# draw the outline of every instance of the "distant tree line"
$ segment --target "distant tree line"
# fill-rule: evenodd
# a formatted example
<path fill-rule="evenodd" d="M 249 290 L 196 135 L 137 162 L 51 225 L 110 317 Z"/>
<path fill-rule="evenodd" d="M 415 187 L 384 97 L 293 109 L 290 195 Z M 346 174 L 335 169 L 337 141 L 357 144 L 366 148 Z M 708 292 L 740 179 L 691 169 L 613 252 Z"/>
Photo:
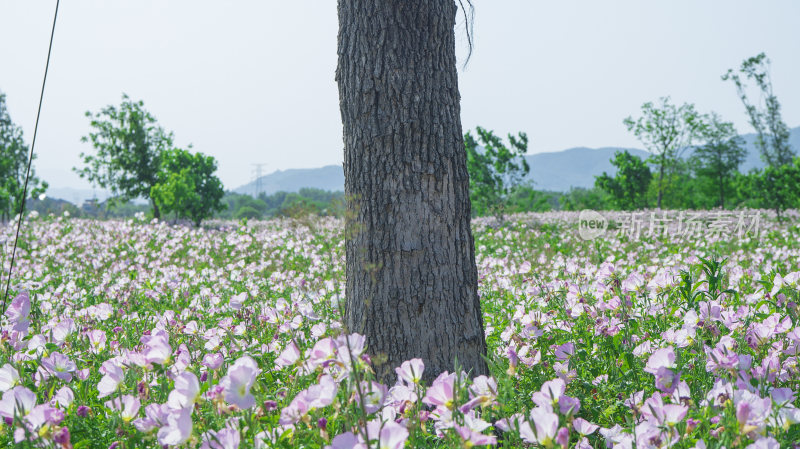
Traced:
<path fill-rule="evenodd" d="M 294 217 L 302 215 L 309 215 L 334 216 L 341 217 L 344 211 L 344 192 L 333 192 L 312 188 L 303 188 L 296 192 L 277 192 L 268 195 L 262 192 L 256 197 L 244 194 L 228 193 L 223 197 L 223 202 L 228 206 L 225 210 L 217 214 L 218 218 L 241 220 L 242 219 L 264 219 L 276 217 Z"/>
<path fill-rule="evenodd" d="M 742 173 L 739 169 L 747 154 L 743 141 L 732 123 L 724 121 L 717 113 L 700 114 L 692 104 L 673 105 L 668 96 L 642 105 L 640 117 L 627 117 L 623 123 L 644 145 L 650 156 L 645 160 L 626 151 L 617 151 L 611 161 L 617 173 L 597 176 L 592 189 L 574 189 L 565 193 L 542 192 L 521 181 L 529 169 L 523 157 L 527 150 L 527 136 L 521 132 L 518 139 L 510 135 L 508 147 L 492 133 L 479 127 L 477 140 L 468 132 L 465 139 L 473 207 L 472 211 L 475 216 L 526 211 L 600 209 L 634 210 L 643 208 L 698 209 L 746 207 L 774 209 L 779 218 L 786 209 L 800 207 L 800 162 L 789 142 L 789 127 L 781 120 L 780 105 L 773 92 L 767 56 L 763 53 L 744 61 L 738 70 L 729 70 L 721 79 L 733 82 L 756 134 L 755 145 L 766 167 Z"/>
<path fill-rule="evenodd" d="M 257 198 L 250 195 L 226 192 L 220 201 L 225 207 L 207 218 L 240 220 L 247 219 L 268 219 L 278 217 L 295 217 L 311 215 L 342 217 L 344 210 L 344 193 L 304 187 L 297 192 L 278 192 L 268 195 L 262 192 Z M 47 198 L 29 200 L 26 207 L 30 211 L 35 211 L 41 216 L 53 215 L 60 216 L 66 212 L 74 217 L 108 219 L 119 218 L 131 218 L 139 214 L 149 219 L 153 217 L 152 204 L 114 199 L 108 199 L 103 201 L 87 200 L 80 206 L 64 200 Z M 168 213 L 164 218 L 170 218 Z"/>

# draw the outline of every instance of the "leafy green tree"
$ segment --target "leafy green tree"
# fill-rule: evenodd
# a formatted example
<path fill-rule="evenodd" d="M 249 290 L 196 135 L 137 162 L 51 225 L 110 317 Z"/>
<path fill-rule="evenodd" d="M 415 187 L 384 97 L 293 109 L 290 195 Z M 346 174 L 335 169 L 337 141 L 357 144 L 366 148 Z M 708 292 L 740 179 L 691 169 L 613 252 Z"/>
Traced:
<path fill-rule="evenodd" d="M 6 221 L 19 212 L 21 206 L 24 199 L 24 184 L 28 166 L 29 148 L 24 142 L 22 129 L 13 122 L 7 110 L 5 93 L 0 92 L 0 219 Z M 28 185 L 28 197 L 37 197 L 47 189 L 47 183 L 41 181 L 35 174 L 32 165 Z"/>
<path fill-rule="evenodd" d="M 165 213 L 174 213 L 177 218 L 190 218 L 198 227 L 202 220 L 211 216 L 216 211 L 221 210 L 224 206 L 222 199 L 224 192 L 221 181 L 214 175 L 217 168 L 216 160 L 211 156 L 206 156 L 200 153 L 193 154 L 188 151 L 180 149 L 172 149 L 163 153 L 161 169 L 158 174 L 158 181 L 152 188 L 150 195 L 155 204 L 159 204 Z"/>
<path fill-rule="evenodd" d="M 520 185 L 512 191 L 509 195 L 506 207 L 506 211 L 510 213 L 531 212 L 542 212 L 552 210 L 557 204 L 558 193 L 538 191 L 529 186 L 524 185 Z"/>
<path fill-rule="evenodd" d="M 110 190 L 114 196 L 123 201 L 127 201 L 139 198 L 149 199 L 152 203 L 154 217 L 160 218 L 159 204 L 150 197 L 152 188 L 160 181 L 159 176 L 164 152 L 173 148 L 173 133 L 164 131 L 153 115 L 144 109 L 144 102 L 131 100 L 123 93 L 122 103 L 118 106 L 109 105 L 98 113 L 85 112 L 90 119 L 91 132 L 82 138 L 82 142 L 90 142 L 97 151 L 93 154 L 80 153 L 85 167 L 81 169 L 73 168 L 80 176 L 99 186 Z"/>
<path fill-rule="evenodd" d="M 647 207 L 647 191 L 653 176 L 644 160 L 626 151 L 616 151 L 611 163 L 617 168 L 617 173 L 613 177 L 604 172 L 602 175 L 596 177 L 595 186 L 605 191 L 611 196 L 616 207 L 623 210 L 633 210 Z"/>
<path fill-rule="evenodd" d="M 623 121 L 628 130 L 634 134 L 651 154 L 648 161 L 658 169 L 657 186 L 657 207 L 661 209 L 664 192 L 667 188 L 665 180 L 679 159 L 683 150 L 690 146 L 696 135 L 701 122 L 701 118 L 692 104 L 684 104 L 680 106 L 672 105 L 669 97 L 661 97 L 659 106 L 649 102 L 642 104 L 642 115 L 635 120 L 630 116 Z"/>
<path fill-rule="evenodd" d="M 800 205 L 800 157 L 795 157 L 792 162 L 777 166 L 769 165 L 760 171 L 755 171 L 750 174 L 750 189 L 759 199 L 759 206 L 775 210 L 777 218 L 781 219 L 783 211 Z"/>
<path fill-rule="evenodd" d="M 509 195 L 522 181 L 529 172 L 530 168 L 524 156 L 527 151 L 528 139 L 527 135 L 521 131 L 518 136 L 508 135 L 509 145 L 507 146 L 499 136 L 494 135 L 493 131 L 477 127 L 477 139 L 468 131 L 464 136 L 470 187 L 470 197 L 473 215 L 478 216 L 490 213 L 495 214 L 501 217 Z"/>
<path fill-rule="evenodd" d="M 769 70 L 770 62 L 765 53 L 761 53 L 756 56 L 746 59 L 741 65 L 737 72 L 730 68 L 721 78 L 726 81 L 731 80 L 735 85 L 739 96 L 745 107 L 750 122 L 757 134 L 755 144 L 759 150 L 762 158 L 769 166 L 776 167 L 792 163 L 792 159 L 795 154 L 789 142 L 790 134 L 788 126 L 782 121 L 780 104 L 774 94 Z M 748 98 L 746 81 L 753 81 L 759 91 L 759 103 L 754 103 Z"/>
<path fill-rule="evenodd" d="M 607 193 L 600 189 L 594 188 L 589 189 L 583 188 L 571 188 L 569 192 L 563 194 L 558 198 L 559 210 L 576 211 L 585 209 L 600 210 L 605 210 L 610 208 L 611 204 L 611 199 Z"/>
<path fill-rule="evenodd" d="M 662 206 L 665 209 L 708 209 L 714 207 L 716 200 L 715 191 L 709 195 L 713 188 L 706 179 L 696 176 L 692 162 L 684 158 L 678 158 L 673 164 L 670 170 L 664 179 L 664 194 Z M 648 204 L 655 204 L 658 196 L 658 183 L 653 179 L 648 190 Z"/>
<path fill-rule="evenodd" d="M 699 177 L 707 179 L 714 188 L 718 194 L 717 206 L 724 208 L 725 204 L 726 192 L 730 192 L 732 181 L 747 153 L 743 140 L 738 134 L 733 124 L 729 122 L 724 122 L 718 114 L 712 113 L 705 121 L 700 129 L 699 136 L 705 143 L 695 149 L 692 159 L 696 167 L 695 171 Z"/>
<path fill-rule="evenodd" d="M 234 218 L 238 220 L 247 219 L 257 219 L 262 217 L 261 212 L 255 208 L 251 206 L 245 206 L 235 211 Z"/>

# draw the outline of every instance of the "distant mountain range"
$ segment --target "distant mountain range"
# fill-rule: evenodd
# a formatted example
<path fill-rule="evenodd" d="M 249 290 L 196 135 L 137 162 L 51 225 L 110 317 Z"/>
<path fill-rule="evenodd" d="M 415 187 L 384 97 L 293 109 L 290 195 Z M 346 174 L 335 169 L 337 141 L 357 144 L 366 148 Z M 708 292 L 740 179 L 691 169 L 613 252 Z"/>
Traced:
<path fill-rule="evenodd" d="M 555 152 L 538 153 L 526 156 L 531 169 L 528 178 L 538 190 L 557 191 L 567 191 L 573 187 L 589 188 L 593 186 L 595 177 L 605 172 L 612 174 L 616 172 L 610 161 L 616 151 L 624 149 L 616 147 L 590 148 L 578 147 Z M 305 187 L 333 191 L 344 191 L 344 178 L 342 166 L 330 165 L 319 168 L 279 170 L 260 178 L 260 186 L 254 181 L 232 190 L 237 193 L 254 195 L 258 191 L 270 194 L 280 191 L 296 192 Z M 47 192 L 48 197 L 63 199 L 78 205 L 82 204 L 84 200 L 96 197 L 102 201 L 110 195 L 106 191 L 87 189 L 51 188 Z M 753 168 L 760 168 L 764 165 L 754 144 L 755 134 L 743 135 L 749 154 L 739 170 L 746 172 Z M 795 151 L 800 155 L 800 126 L 791 130 L 790 142 Z M 645 158 L 650 154 L 640 149 L 627 148 L 632 154 Z"/>
<path fill-rule="evenodd" d="M 611 174 L 615 173 L 615 168 L 610 161 L 616 151 L 626 149 L 615 147 L 592 148 L 578 147 L 555 152 L 538 153 L 526 156 L 530 169 L 528 179 L 533 181 L 536 189 L 551 191 L 567 191 L 573 187 L 589 188 L 593 186 L 595 177 L 605 172 Z M 342 166 L 330 165 L 315 169 L 296 169 L 280 170 L 261 177 L 261 192 L 271 194 L 280 191 L 295 192 L 304 187 L 311 187 L 326 190 L 343 190 L 345 185 Z M 756 134 L 746 134 L 742 135 L 749 153 L 740 168 L 743 173 L 753 168 L 760 168 L 764 166 L 758 151 L 754 145 Z M 795 151 L 800 154 L 800 126 L 791 130 L 790 142 Z M 256 191 L 255 181 L 234 189 L 234 192 L 253 195 Z M 627 148 L 629 152 L 644 159 L 650 154 L 642 149 Z M 686 150 L 684 157 L 688 156 L 692 150 Z"/>

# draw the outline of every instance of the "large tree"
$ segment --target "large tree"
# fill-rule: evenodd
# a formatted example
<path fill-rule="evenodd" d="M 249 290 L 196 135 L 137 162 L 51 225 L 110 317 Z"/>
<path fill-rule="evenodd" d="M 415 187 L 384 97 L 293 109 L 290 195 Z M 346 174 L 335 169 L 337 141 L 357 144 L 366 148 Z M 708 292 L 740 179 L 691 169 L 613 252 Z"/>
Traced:
<path fill-rule="evenodd" d="M 425 361 L 427 379 L 458 366 L 474 375 L 487 374 L 486 347 L 477 284 L 473 237 L 470 226 L 469 183 L 461 124 L 454 28 L 458 8 L 452 0 L 339 0 L 338 66 L 336 75 L 343 123 L 345 190 L 349 202 L 346 229 L 346 289 L 345 322 L 348 330 L 365 334 L 375 363 L 376 375 L 387 382 L 393 380 L 393 368 L 409 358 L 420 357 Z"/>
<path fill-rule="evenodd" d="M 790 134 L 789 129 L 781 117 L 781 107 L 773 91 L 770 73 L 770 61 L 763 52 L 756 56 L 746 59 L 741 65 L 738 72 L 730 69 L 722 76 L 722 80 L 729 80 L 735 84 L 739 96 L 746 110 L 751 124 L 756 132 L 755 146 L 759 149 L 762 158 L 768 165 L 776 168 L 786 164 L 791 164 L 795 154 L 789 142 Z M 757 99 L 755 103 L 751 101 L 747 94 L 748 87 L 747 80 L 754 82 L 758 90 Z"/>
<path fill-rule="evenodd" d="M 718 206 L 724 208 L 726 195 L 731 189 L 731 185 L 740 165 L 745 159 L 747 151 L 744 145 L 744 141 L 738 134 L 733 124 L 729 122 L 724 122 L 718 114 L 712 113 L 705 120 L 699 134 L 701 138 L 705 143 L 695 149 L 692 161 L 698 176 L 709 180 L 718 194 Z"/>
<path fill-rule="evenodd" d="M 661 97 L 659 106 L 650 102 L 642 104 L 642 115 L 636 119 L 629 117 L 624 120 L 624 124 L 644 145 L 646 150 L 650 152 L 651 156 L 648 161 L 657 168 L 657 207 L 661 209 L 664 192 L 667 187 L 666 183 L 680 158 L 682 151 L 689 147 L 696 136 L 702 120 L 691 103 L 678 106 L 671 103 L 669 97 Z"/>
<path fill-rule="evenodd" d="M 504 211 L 510 195 L 523 181 L 530 169 L 524 155 L 527 151 L 528 138 L 525 132 L 518 133 L 518 137 L 508 133 L 509 145 L 505 144 L 500 136 L 495 135 L 493 131 L 477 127 L 477 141 L 468 130 L 464 137 L 470 185 L 470 197 L 473 215 L 480 216 L 491 213 L 502 219 Z"/>
<path fill-rule="evenodd" d="M 224 194 L 223 184 L 215 174 L 217 167 L 217 163 L 214 157 L 181 149 L 171 149 L 163 153 L 161 169 L 158 176 L 159 180 L 151 189 L 150 195 L 154 203 L 159 205 L 165 214 L 173 212 L 177 218 L 188 218 L 198 227 L 202 220 L 211 217 L 215 211 L 222 210 L 225 206 L 221 201 Z"/>
<path fill-rule="evenodd" d="M 75 170 L 80 176 L 101 187 L 109 189 L 115 196 L 124 201 L 140 198 L 151 199 L 154 216 L 159 219 L 160 212 L 157 202 L 150 197 L 151 189 L 158 183 L 162 157 L 165 151 L 173 147 L 173 135 L 162 128 L 153 115 L 145 110 L 143 101 L 133 101 L 123 93 L 122 102 L 118 107 L 111 105 L 96 113 L 86 112 L 86 116 L 90 118 L 92 131 L 82 138 L 82 142 L 90 142 L 98 152 L 94 154 L 80 153 L 86 167 Z"/>
<path fill-rule="evenodd" d="M 595 186 L 605 191 L 611 196 L 616 207 L 622 210 L 633 210 L 647 207 L 647 191 L 652 178 L 652 174 L 645 161 L 637 156 L 631 154 L 626 150 L 616 151 L 611 163 L 616 167 L 617 171 L 613 177 L 605 172 L 599 176 L 595 177 Z"/>
<path fill-rule="evenodd" d="M 36 175 L 32 165 L 28 181 L 27 195 L 25 195 L 25 180 L 28 168 L 29 148 L 24 141 L 22 129 L 12 121 L 7 109 L 5 93 L 0 92 L 0 221 L 5 221 L 19 212 L 25 196 L 34 197 L 44 192 L 47 188 L 47 183 L 41 182 Z"/>

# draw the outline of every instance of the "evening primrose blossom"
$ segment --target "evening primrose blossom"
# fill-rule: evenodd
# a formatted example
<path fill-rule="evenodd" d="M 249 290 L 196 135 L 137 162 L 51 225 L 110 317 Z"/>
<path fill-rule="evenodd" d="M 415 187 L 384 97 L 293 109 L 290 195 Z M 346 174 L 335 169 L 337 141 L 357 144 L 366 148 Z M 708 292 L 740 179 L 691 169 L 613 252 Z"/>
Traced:
<path fill-rule="evenodd" d="M 256 378 L 261 371 L 254 360 L 249 356 L 245 355 L 236 360 L 228 369 L 228 373 L 219 384 L 223 387 L 223 394 L 226 402 L 237 406 L 241 409 L 249 409 L 255 405 L 255 398 L 250 392 L 251 387 L 254 385 Z"/>
<path fill-rule="evenodd" d="M 174 378 L 174 388 L 169 394 L 167 403 L 174 409 L 182 408 L 193 407 L 200 394 L 200 386 L 196 375 L 191 372 L 185 371 Z"/>
<path fill-rule="evenodd" d="M 21 386 L 17 386 L 3 393 L 0 403 L 0 416 L 7 419 L 14 419 L 15 416 L 25 416 L 31 411 L 36 404 L 36 395 L 32 391 L 25 387 Z"/>
<path fill-rule="evenodd" d="M 405 382 L 407 386 L 416 385 L 421 381 L 424 370 L 424 364 L 422 360 L 423 359 L 415 358 L 401 363 L 400 367 L 395 368 L 399 381 Z"/>
<path fill-rule="evenodd" d="M 127 423 L 137 417 L 141 404 L 139 399 L 130 395 L 124 395 L 124 396 L 117 398 L 105 402 L 105 406 L 110 409 L 119 413 L 121 418 Z"/>
<path fill-rule="evenodd" d="M 19 383 L 20 378 L 17 370 L 13 366 L 6 362 L 0 369 L 0 392 L 4 392 L 12 388 Z"/>

